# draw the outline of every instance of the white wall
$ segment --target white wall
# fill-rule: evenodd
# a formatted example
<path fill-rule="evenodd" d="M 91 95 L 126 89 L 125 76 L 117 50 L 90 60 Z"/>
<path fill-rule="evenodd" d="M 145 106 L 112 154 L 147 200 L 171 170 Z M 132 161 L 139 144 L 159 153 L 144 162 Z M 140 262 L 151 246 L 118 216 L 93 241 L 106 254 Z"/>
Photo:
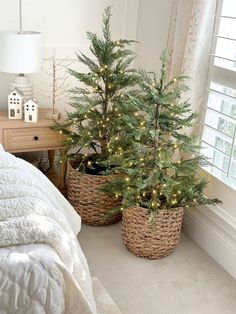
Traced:
<path fill-rule="evenodd" d="M 88 42 L 86 38 L 86 31 L 100 32 L 101 28 L 101 24 L 102 12 L 107 5 L 113 5 L 112 32 L 114 38 L 121 38 L 136 39 L 142 43 L 136 46 L 138 57 L 135 65 L 138 67 L 143 67 L 149 70 L 154 70 L 158 69 L 158 59 L 161 51 L 166 45 L 172 6 L 172 0 L 63 0 L 22 0 L 23 10 L 23 29 L 41 31 L 43 38 L 43 57 L 47 59 L 51 56 L 54 48 L 56 48 L 56 57 L 61 58 L 68 57 L 74 59 L 75 54 L 74 51 L 79 49 L 86 53 L 88 52 Z M 18 27 L 18 0 L 0 0 L 0 31 L 11 30 L 16 30 Z M 11 81 L 13 80 L 13 75 L 0 73 L 0 109 L 6 108 L 7 95 Z M 42 97 L 38 90 L 41 85 L 40 83 L 45 77 L 45 73 L 31 74 L 31 78 L 34 83 L 36 95 L 39 99 L 40 107 L 46 107 L 50 105 L 50 101 Z M 47 69 L 51 63 L 47 60 L 44 60 L 43 64 Z M 70 67 L 78 66 L 77 62 L 72 59 Z M 63 101 L 59 106 L 61 110 L 65 107 Z"/>
<path fill-rule="evenodd" d="M 158 71 L 160 68 L 160 63 L 159 58 L 161 53 L 163 49 L 167 47 L 167 43 L 168 35 L 173 4 L 173 0 L 140 0 L 139 3 L 138 17 L 137 30 L 137 40 L 141 43 L 137 45 L 136 51 L 138 56 L 136 63 L 136 67 L 143 67 L 149 71 Z"/>

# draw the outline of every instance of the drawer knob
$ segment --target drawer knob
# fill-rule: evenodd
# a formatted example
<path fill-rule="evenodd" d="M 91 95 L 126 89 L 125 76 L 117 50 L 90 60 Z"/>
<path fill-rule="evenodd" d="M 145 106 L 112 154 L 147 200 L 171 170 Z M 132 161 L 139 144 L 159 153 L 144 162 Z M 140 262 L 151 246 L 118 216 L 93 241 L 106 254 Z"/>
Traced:
<path fill-rule="evenodd" d="M 39 139 L 38 136 L 34 136 L 34 140 L 37 141 Z"/>

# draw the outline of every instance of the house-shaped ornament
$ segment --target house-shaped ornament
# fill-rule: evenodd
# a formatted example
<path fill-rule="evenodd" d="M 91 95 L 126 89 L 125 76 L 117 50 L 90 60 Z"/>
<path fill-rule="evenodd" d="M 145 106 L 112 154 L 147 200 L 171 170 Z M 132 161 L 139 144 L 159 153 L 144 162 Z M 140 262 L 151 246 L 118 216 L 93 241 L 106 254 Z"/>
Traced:
<path fill-rule="evenodd" d="M 32 122 L 36 123 L 38 120 L 38 105 L 36 100 L 34 99 L 35 100 L 30 99 L 24 103 L 24 121 L 27 122 Z"/>
<path fill-rule="evenodd" d="M 23 94 L 16 88 L 14 88 L 10 93 L 8 96 L 8 115 L 9 119 L 22 119 L 23 113 L 23 105 L 22 107 L 23 101 Z"/>

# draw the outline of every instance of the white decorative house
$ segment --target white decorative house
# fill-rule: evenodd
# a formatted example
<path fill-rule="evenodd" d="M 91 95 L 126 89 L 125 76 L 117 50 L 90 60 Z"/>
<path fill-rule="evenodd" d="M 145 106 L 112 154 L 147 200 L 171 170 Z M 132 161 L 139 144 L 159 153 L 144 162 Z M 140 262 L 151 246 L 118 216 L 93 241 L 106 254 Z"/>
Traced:
<path fill-rule="evenodd" d="M 35 122 L 35 124 L 38 120 L 38 105 L 36 100 L 32 100 L 30 99 L 24 103 L 24 121 L 27 122 Z"/>
<path fill-rule="evenodd" d="M 23 111 L 23 105 L 22 107 L 23 101 L 23 94 L 16 88 L 14 88 L 10 93 L 8 96 L 8 115 L 9 119 L 22 119 Z"/>

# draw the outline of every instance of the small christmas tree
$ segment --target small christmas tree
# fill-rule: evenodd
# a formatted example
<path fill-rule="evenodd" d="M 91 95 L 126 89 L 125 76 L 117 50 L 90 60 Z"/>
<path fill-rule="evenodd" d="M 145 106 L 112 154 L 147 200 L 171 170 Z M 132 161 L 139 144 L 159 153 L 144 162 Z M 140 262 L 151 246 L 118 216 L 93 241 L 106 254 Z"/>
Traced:
<path fill-rule="evenodd" d="M 138 81 L 138 74 L 130 67 L 135 55 L 132 50 L 126 48 L 135 42 L 131 40 L 122 39 L 114 41 L 111 37 L 110 27 L 111 7 L 105 9 L 103 20 L 103 36 L 101 37 L 94 33 L 88 32 L 87 35 L 91 44 L 90 51 L 94 57 L 90 58 L 82 53 L 77 54 L 78 60 L 90 70 L 86 74 L 70 69 L 69 73 L 78 80 L 80 86 L 76 87 L 71 90 L 72 95 L 70 104 L 74 110 L 66 114 L 68 119 L 64 125 L 56 123 L 55 128 L 66 135 L 65 146 L 69 149 L 73 148 L 73 153 L 68 154 L 68 159 L 78 161 L 77 166 L 77 170 L 92 173 L 94 168 L 96 174 L 98 169 L 104 169 L 104 166 L 100 167 L 96 166 L 107 159 L 117 148 L 121 154 L 126 148 L 127 142 L 123 141 L 118 141 L 120 134 L 129 127 L 128 121 L 134 119 L 133 113 L 138 110 L 133 104 L 127 105 L 127 90 L 135 96 L 135 90 L 130 90 Z M 111 138 L 115 138 L 117 141 L 112 148 L 111 144 Z"/>
<path fill-rule="evenodd" d="M 60 117 L 60 113 L 56 107 L 63 101 L 67 101 L 69 94 L 69 90 L 70 84 L 68 80 L 69 76 L 66 69 L 69 65 L 67 58 L 57 60 L 55 56 L 55 48 L 53 54 L 49 59 L 50 63 L 44 70 L 43 72 L 45 75 L 45 79 L 40 82 L 39 85 L 38 94 L 44 98 L 48 99 L 51 105 L 51 111 L 47 115 L 48 119 L 58 120 Z"/>
<path fill-rule="evenodd" d="M 220 201 L 217 199 L 208 199 L 203 195 L 203 191 L 207 183 L 206 179 L 199 176 L 197 172 L 200 162 L 206 162 L 199 152 L 199 146 L 195 145 L 196 139 L 186 134 L 186 128 L 192 127 L 198 114 L 192 112 L 190 103 L 187 101 L 181 102 L 181 94 L 188 89 L 185 83 L 187 76 L 176 76 L 168 82 L 167 77 L 168 54 L 165 50 L 161 56 L 162 65 L 160 79 L 153 73 L 141 72 L 141 76 L 140 85 L 142 93 L 139 97 L 130 96 L 130 101 L 137 107 L 139 107 L 143 114 L 139 127 L 133 126 L 130 136 L 136 139 L 125 153 L 122 158 L 116 155 L 112 155 L 110 163 L 115 162 L 120 164 L 118 171 L 124 175 L 114 180 L 113 185 L 107 186 L 105 190 L 113 193 L 117 193 L 122 189 L 124 199 L 121 209 L 135 205 L 142 207 L 147 208 L 149 215 L 149 222 L 153 222 L 156 213 L 163 209 L 173 209 L 179 207 L 187 207 L 202 204 L 213 204 Z"/>

